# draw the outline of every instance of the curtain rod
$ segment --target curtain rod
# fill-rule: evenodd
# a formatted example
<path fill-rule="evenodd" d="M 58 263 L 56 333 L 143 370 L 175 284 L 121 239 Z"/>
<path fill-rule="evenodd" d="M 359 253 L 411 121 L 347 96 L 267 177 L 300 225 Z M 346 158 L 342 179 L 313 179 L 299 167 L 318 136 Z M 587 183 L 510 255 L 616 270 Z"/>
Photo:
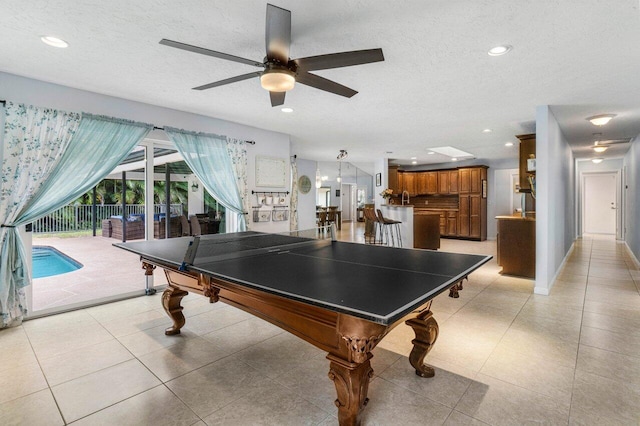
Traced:
<path fill-rule="evenodd" d="M 165 130 L 164 127 L 162 127 L 154 126 L 153 129 L 156 130 L 160 130 L 164 131 Z M 257 143 L 254 141 L 246 141 L 244 142 L 250 144 L 254 145 Z"/>
<path fill-rule="evenodd" d="M 164 132 L 164 127 L 162 127 L 154 126 L 153 129 L 156 130 L 163 130 Z M 0 105 L 5 106 L 7 101 L 5 100 L 1 100 L 0 98 Z M 244 142 L 250 144 L 255 145 L 256 142 L 254 141 L 246 141 Z"/>

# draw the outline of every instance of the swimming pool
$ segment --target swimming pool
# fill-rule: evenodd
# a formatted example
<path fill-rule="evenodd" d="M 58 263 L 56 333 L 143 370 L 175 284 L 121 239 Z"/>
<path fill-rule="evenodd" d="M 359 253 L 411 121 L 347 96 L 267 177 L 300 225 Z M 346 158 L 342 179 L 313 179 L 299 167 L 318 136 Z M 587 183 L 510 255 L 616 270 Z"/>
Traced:
<path fill-rule="evenodd" d="M 62 274 L 83 268 L 83 265 L 75 260 L 54 248 L 49 246 L 32 246 L 32 254 L 33 278 L 42 278 Z"/>

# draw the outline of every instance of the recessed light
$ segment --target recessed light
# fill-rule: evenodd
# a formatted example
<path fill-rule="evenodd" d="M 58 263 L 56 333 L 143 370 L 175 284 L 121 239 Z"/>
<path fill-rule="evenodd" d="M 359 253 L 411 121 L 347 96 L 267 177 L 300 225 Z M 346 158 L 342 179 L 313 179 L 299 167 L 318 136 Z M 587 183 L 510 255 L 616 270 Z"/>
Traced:
<path fill-rule="evenodd" d="M 436 153 L 432 151 L 430 151 L 426 154 L 430 155 L 434 155 Z"/>
<path fill-rule="evenodd" d="M 487 53 L 491 56 L 500 56 L 505 54 L 512 50 L 512 46 L 508 45 L 501 45 L 491 48 Z"/>
<path fill-rule="evenodd" d="M 281 108 L 281 111 L 285 113 L 292 113 L 294 111 L 293 108 L 288 107 L 285 107 Z"/>
<path fill-rule="evenodd" d="M 414 160 L 418 159 L 416 158 L 418 157 L 412 157 L 409 159 Z"/>
<path fill-rule="evenodd" d="M 416 165 L 417 163 L 417 161 L 412 161 L 412 164 Z"/>
<path fill-rule="evenodd" d="M 508 142 L 504 144 L 506 145 L 504 146 L 508 147 L 512 147 L 514 145 L 513 142 Z"/>
<path fill-rule="evenodd" d="M 610 120 L 616 116 L 616 114 L 600 114 L 602 115 L 591 116 L 593 117 L 588 117 L 586 120 L 590 121 L 593 125 L 600 126 L 606 125 Z"/>
<path fill-rule="evenodd" d="M 602 162 L 604 160 L 601 158 L 593 158 L 591 161 L 596 164 L 598 164 Z"/>
<path fill-rule="evenodd" d="M 65 41 L 61 39 L 51 36 L 41 36 L 41 41 L 48 45 L 59 48 L 64 48 L 68 47 L 69 44 Z"/>
<path fill-rule="evenodd" d="M 481 131 L 484 133 L 491 133 L 492 131 L 492 129 L 487 128 Z"/>
<path fill-rule="evenodd" d="M 458 159 L 454 157 L 450 159 L 452 160 L 450 161 L 457 161 Z"/>

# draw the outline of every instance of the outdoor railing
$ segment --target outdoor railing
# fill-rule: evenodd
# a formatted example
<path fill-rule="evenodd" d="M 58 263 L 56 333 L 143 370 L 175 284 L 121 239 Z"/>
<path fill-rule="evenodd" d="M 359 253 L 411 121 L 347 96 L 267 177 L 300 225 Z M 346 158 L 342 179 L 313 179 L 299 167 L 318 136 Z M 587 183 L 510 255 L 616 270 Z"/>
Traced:
<path fill-rule="evenodd" d="M 60 233 L 87 230 L 92 230 L 92 205 L 67 205 L 32 223 L 32 232 L 37 233 Z M 100 230 L 102 220 L 110 218 L 112 216 L 122 216 L 122 205 L 96 205 L 96 228 Z M 127 216 L 134 214 L 145 214 L 144 205 L 126 205 Z M 171 204 L 170 208 L 171 214 L 183 215 L 183 206 L 180 204 Z M 154 214 L 163 213 L 166 207 L 163 203 L 154 205 Z"/>

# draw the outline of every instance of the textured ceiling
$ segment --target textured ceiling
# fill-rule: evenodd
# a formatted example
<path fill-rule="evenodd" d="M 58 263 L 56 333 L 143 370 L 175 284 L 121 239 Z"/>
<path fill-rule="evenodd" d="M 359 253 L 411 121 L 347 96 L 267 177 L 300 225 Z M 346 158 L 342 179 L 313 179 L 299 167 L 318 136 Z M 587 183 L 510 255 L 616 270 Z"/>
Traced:
<path fill-rule="evenodd" d="M 3 0 L 0 4 L 0 71 L 119 97 L 215 117 L 290 134 L 294 152 L 301 158 L 333 161 L 340 149 L 348 149 L 350 161 L 370 162 L 382 155 L 408 162 L 411 156 L 426 163 L 428 148 L 449 145 L 474 153 L 476 158 L 497 160 L 517 157 L 517 147 L 505 148 L 505 141 L 517 142 L 514 135 L 533 131 L 536 105 L 551 104 L 565 134 L 581 156 L 592 155 L 579 146 L 593 142 L 592 132 L 604 132 L 603 138 L 635 137 L 640 131 L 640 48 L 640 19 L 638 0 L 547 0 L 529 1 L 497 0 L 341 1 L 273 0 L 274 4 L 292 11 L 292 58 L 360 49 L 383 48 L 385 62 L 317 72 L 318 74 L 359 91 L 351 100 L 298 84 L 287 96 L 285 105 L 295 109 L 291 115 L 270 106 L 268 93 L 261 88 L 258 78 L 200 92 L 190 88 L 253 71 L 253 67 L 158 45 L 160 39 L 167 38 L 259 61 L 264 57 L 265 1 L 146 1 Z M 603 129 L 594 128 L 584 117 L 602 113 L 615 113 L 619 116 Z M 40 35 L 54 35 L 70 42 L 67 49 L 50 48 L 38 40 Z M 486 50 L 498 44 L 513 44 L 513 51 L 503 57 L 489 57 Z"/>

